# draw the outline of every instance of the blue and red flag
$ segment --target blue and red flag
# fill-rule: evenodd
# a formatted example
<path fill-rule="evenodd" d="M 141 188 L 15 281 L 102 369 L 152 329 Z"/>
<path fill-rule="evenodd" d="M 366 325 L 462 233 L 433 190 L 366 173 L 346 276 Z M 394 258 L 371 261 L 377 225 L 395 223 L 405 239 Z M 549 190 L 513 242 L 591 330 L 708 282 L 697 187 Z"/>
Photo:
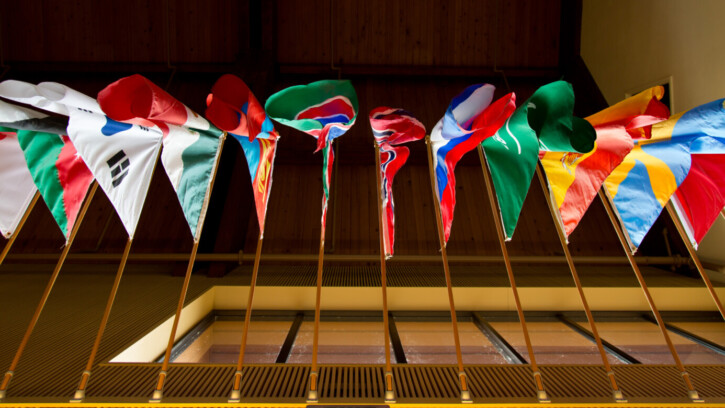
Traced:
<path fill-rule="evenodd" d="M 234 75 L 226 74 L 217 81 L 207 99 L 206 117 L 216 126 L 232 135 L 241 145 L 249 168 L 260 230 L 263 234 L 266 215 L 266 211 L 272 183 L 272 176 L 277 140 L 279 136 L 261 104 L 243 81 Z"/>
<path fill-rule="evenodd" d="M 379 148 L 380 162 L 380 171 L 382 206 L 384 251 L 386 258 L 392 257 L 394 241 L 394 204 L 392 186 L 394 176 L 405 163 L 409 155 L 409 149 L 401 144 L 425 138 L 425 126 L 411 114 L 405 110 L 385 107 L 379 107 L 370 112 L 369 118 L 375 140 Z"/>
<path fill-rule="evenodd" d="M 691 169 L 694 157 L 700 154 L 725 154 L 725 99 L 721 99 L 700 106 L 672 117 L 666 121 L 653 125 L 650 139 L 635 140 L 634 148 L 607 178 L 605 184 L 628 235 L 632 249 L 636 250 L 664 207 L 678 188 L 683 183 Z"/>
<path fill-rule="evenodd" d="M 452 100 L 444 116 L 435 126 L 430 137 L 435 175 L 436 194 L 439 202 L 444 229 L 445 243 L 449 240 L 455 204 L 455 181 L 454 170 L 456 165 L 463 155 L 475 148 L 484 140 L 494 135 L 504 124 L 515 110 L 515 95 L 511 93 L 492 103 L 495 87 L 489 84 L 480 84 L 470 86 Z"/>

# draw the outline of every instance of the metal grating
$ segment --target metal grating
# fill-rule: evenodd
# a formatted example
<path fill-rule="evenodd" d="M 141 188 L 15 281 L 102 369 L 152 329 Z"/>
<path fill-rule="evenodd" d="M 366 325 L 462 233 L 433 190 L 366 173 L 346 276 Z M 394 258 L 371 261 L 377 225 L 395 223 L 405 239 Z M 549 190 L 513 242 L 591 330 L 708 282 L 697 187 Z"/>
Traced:
<path fill-rule="evenodd" d="M 527 365 L 517 365 L 515 366 L 471 366 L 465 368 L 469 381 L 473 398 L 491 398 L 495 399 L 504 398 L 522 398 L 535 400 L 535 388 L 531 368 Z"/>
<path fill-rule="evenodd" d="M 619 384 L 628 398 L 660 398 L 664 397 L 675 398 L 687 398 L 687 391 L 684 383 L 678 370 L 675 366 L 655 365 L 617 365 L 612 367 Z M 697 379 L 693 377 L 693 382 L 696 386 Z"/>
<path fill-rule="evenodd" d="M 554 365 L 540 367 L 541 372 L 545 382 L 546 389 L 552 398 L 590 398 L 594 397 L 609 398 L 612 392 L 610 383 L 603 366 L 597 366 L 587 365 L 575 366 Z"/>

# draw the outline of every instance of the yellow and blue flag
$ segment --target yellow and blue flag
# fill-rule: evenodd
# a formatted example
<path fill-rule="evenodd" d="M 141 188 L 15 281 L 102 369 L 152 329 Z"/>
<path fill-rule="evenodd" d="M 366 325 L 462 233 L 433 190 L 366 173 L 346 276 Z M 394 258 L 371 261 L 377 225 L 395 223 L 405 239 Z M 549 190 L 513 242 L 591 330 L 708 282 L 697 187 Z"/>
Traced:
<path fill-rule="evenodd" d="M 725 99 L 720 99 L 673 116 L 668 120 L 652 125 L 652 138 L 636 140 L 634 147 L 621 163 L 606 179 L 605 185 L 629 237 L 631 249 L 636 250 L 664 207 L 689 173 L 692 162 L 691 155 L 700 153 L 715 154 L 725 153 Z"/>

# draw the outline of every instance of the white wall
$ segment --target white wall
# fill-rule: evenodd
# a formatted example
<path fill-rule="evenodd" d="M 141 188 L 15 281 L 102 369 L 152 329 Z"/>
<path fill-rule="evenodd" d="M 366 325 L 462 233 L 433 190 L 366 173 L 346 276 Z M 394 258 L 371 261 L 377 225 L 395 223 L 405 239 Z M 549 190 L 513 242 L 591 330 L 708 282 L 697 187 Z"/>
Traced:
<path fill-rule="evenodd" d="M 603 0 L 583 0 L 583 7 L 581 41 L 581 55 L 609 104 L 616 103 L 624 98 L 625 93 L 636 91 L 651 85 L 660 80 L 672 76 L 673 114 L 725 96 L 725 0 L 637 0 L 625 1 Z M 715 262 L 725 265 L 725 220 L 721 217 L 702 243 L 698 252 L 704 261 Z"/>

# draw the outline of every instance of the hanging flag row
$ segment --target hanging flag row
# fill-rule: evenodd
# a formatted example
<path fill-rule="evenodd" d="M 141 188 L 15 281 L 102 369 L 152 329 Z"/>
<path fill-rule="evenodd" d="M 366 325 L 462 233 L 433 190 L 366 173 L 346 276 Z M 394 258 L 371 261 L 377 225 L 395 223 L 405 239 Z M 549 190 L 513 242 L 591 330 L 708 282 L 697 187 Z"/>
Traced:
<path fill-rule="evenodd" d="M 260 229 L 263 233 L 279 134 L 275 129 L 272 120 L 314 136 L 323 155 L 322 226 L 324 230 L 330 191 L 334 141 L 354 124 L 358 111 L 357 97 L 350 81 L 322 81 L 283 89 L 261 104 L 240 78 L 226 74 L 217 81 L 207 99 L 206 119 L 142 76 L 135 75 L 118 80 L 99 92 L 97 100 L 58 83 L 32 84 L 11 80 L 0 83 L 0 96 L 53 114 L 0 102 L 0 231 L 6 237 L 11 236 L 37 190 L 41 195 L 66 238 L 92 181 L 97 180 L 117 212 L 131 239 L 134 234 L 155 167 L 159 157 L 179 200 L 193 238 L 198 242 L 224 137 L 227 133 L 240 143 L 248 163 Z M 573 116 L 574 94 L 570 84 L 558 80 L 540 88 L 517 108 L 513 92 L 495 101 L 493 85 L 472 85 L 455 97 L 430 134 L 435 189 L 446 243 L 450 237 L 455 205 L 455 166 L 466 153 L 480 146 L 491 174 L 506 238 L 511 240 L 536 166 L 540 161 L 567 237 L 572 233 L 601 187 L 608 193 L 627 233 L 631 249 L 635 251 L 667 202 L 672 201 L 694 246 L 698 244 L 725 205 L 725 168 L 720 159 L 725 152 L 725 107 L 721 99 L 669 118 L 669 110 L 660 102 L 664 89 L 656 86 L 584 119 Z M 378 107 L 368 116 L 379 155 L 385 256 L 393 256 L 394 230 L 393 178 L 406 161 L 410 150 L 401 144 L 423 139 L 426 127 L 408 111 L 398 108 Z"/>

